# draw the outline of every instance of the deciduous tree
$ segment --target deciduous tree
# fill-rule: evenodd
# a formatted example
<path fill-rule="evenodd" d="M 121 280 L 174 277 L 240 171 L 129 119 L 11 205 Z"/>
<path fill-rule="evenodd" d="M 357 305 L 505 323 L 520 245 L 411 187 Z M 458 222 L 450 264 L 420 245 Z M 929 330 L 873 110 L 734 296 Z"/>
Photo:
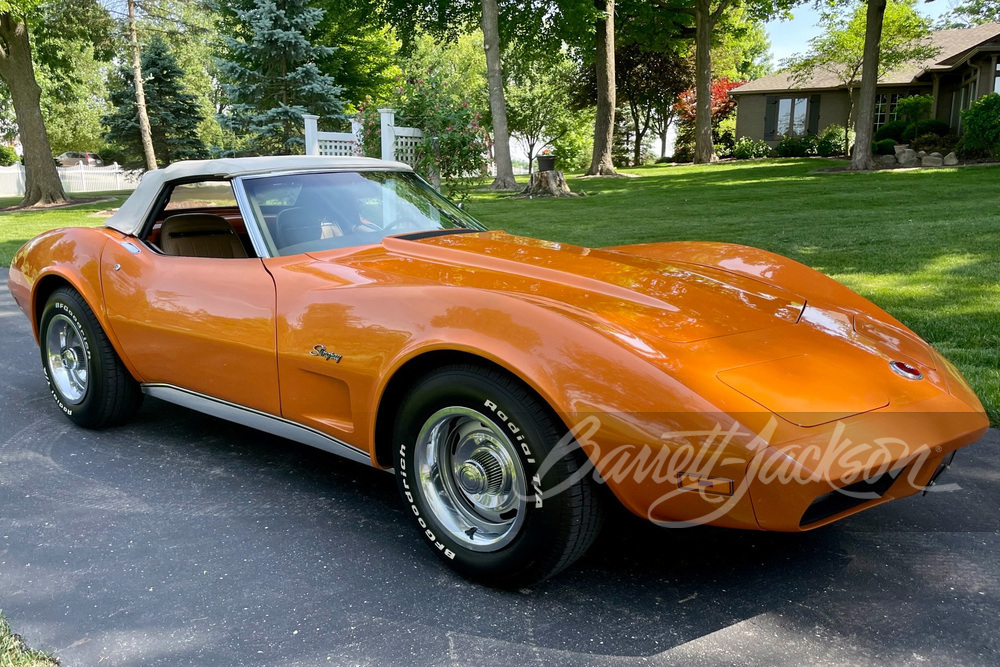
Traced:
<path fill-rule="evenodd" d="M 324 17 L 317 26 L 312 40 L 317 44 L 337 48 L 317 63 L 322 72 L 332 77 L 342 89 L 342 98 L 348 103 L 357 103 L 369 96 L 377 100 L 385 98 L 390 94 L 395 78 L 400 74 L 399 57 L 400 43 L 384 15 L 368 2 L 356 0 L 313 0 L 314 5 L 324 10 Z"/>
<path fill-rule="evenodd" d="M 698 163 L 708 163 L 716 160 L 712 135 L 712 121 L 709 92 L 713 81 L 712 50 L 713 40 L 717 27 L 725 24 L 729 12 L 741 8 L 740 17 L 744 20 L 760 21 L 778 16 L 803 0 L 653 0 L 659 5 L 677 12 L 685 12 L 692 18 L 695 47 L 695 77 L 699 100 L 697 109 L 696 138 L 694 161 Z"/>
<path fill-rule="evenodd" d="M 527 152 L 530 174 L 533 161 L 537 151 L 559 140 L 571 130 L 573 118 L 570 109 L 570 84 L 575 71 L 573 64 L 562 53 L 557 56 L 533 61 L 526 67 L 519 68 L 517 75 L 508 83 L 507 98 L 511 134 L 522 141 Z"/>
<path fill-rule="evenodd" d="M 679 127 L 675 157 L 693 157 L 697 127 L 698 91 L 694 88 L 680 94 L 674 107 Z M 732 90 L 744 82 L 721 78 L 713 81 L 710 91 L 710 101 L 709 105 L 712 121 L 711 125 L 713 145 L 715 143 L 720 125 L 736 112 L 736 101 L 731 94 Z"/>
<path fill-rule="evenodd" d="M 595 38 L 596 42 L 595 57 L 595 64 L 597 88 L 597 99 L 595 123 L 593 157 L 586 175 L 599 176 L 616 175 L 612 154 L 617 100 L 615 58 L 615 0 L 597 0 L 597 4 L 602 8 L 603 14 L 596 22 Z"/>
<path fill-rule="evenodd" d="M 656 127 L 664 145 L 667 129 L 676 117 L 674 101 L 691 86 L 693 75 L 691 61 L 684 52 L 672 51 L 646 51 L 637 43 L 623 45 L 616 54 L 618 86 L 630 113 L 634 129 L 633 164 L 641 164 L 642 147 L 650 128 Z"/>
<path fill-rule="evenodd" d="M 914 10 L 914 0 L 873 0 L 869 2 L 857 2 L 825 12 L 821 16 L 822 33 L 811 40 L 809 52 L 791 57 L 788 63 L 796 79 L 803 81 L 817 71 L 824 71 L 834 75 L 848 90 L 849 103 L 847 125 L 855 124 L 857 135 L 853 162 L 856 168 L 868 168 L 872 163 L 870 146 L 873 129 L 876 83 L 878 78 L 908 62 L 926 60 L 937 52 L 925 39 L 930 31 L 930 22 Z M 864 73 L 866 64 L 869 68 L 868 88 L 864 89 Z M 853 93 L 856 89 L 861 91 L 856 104 Z"/>
<path fill-rule="evenodd" d="M 428 31 L 436 36 L 453 38 L 456 34 L 476 26 L 481 30 L 485 56 L 496 175 L 490 188 L 501 190 L 516 189 L 510 154 L 507 109 L 504 87 L 505 69 L 503 54 L 514 40 L 514 36 L 532 32 L 532 27 L 539 25 L 540 15 L 539 8 L 546 3 L 526 3 L 508 2 L 501 4 L 496 0 L 463 0 L 429 3 L 419 0 L 385 0 L 391 21 L 403 32 L 413 33 L 416 27 Z"/>
<path fill-rule="evenodd" d="M 945 27 L 954 28 L 961 28 L 994 22 L 1000 22 L 1000 0 L 965 0 L 953 6 L 950 12 L 943 17 L 942 23 Z"/>
<path fill-rule="evenodd" d="M 9 90 L 24 153 L 26 192 L 19 205 L 54 204 L 65 201 L 66 197 L 53 161 L 51 148 L 41 110 L 41 90 L 36 80 L 28 25 L 28 13 L 37 11 L 37 0 L 0 0 L 0 76 Z"/>

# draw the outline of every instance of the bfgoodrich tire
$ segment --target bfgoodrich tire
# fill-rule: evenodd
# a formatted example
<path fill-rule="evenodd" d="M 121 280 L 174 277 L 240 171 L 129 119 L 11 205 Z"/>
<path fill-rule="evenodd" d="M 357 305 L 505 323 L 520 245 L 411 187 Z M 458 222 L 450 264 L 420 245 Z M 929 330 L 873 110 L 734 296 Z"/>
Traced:
<path fill-rule="evenodd" d="M 89 428 L 101 428 L 122 422 L 133 414 L 140 406 L 143 398 L 140 387 L 121 361 L 89 306 L 79 293 L 68 286 L 55 290 L 46 303 L 40 321 L 40 345 L 43 368 L 50 392 L 61 410 L 76 424 Z"/>
<path fill-rule="evenodd" d="M 521 587 L 554 575 L 584 554 L 599 532 L 603 511 L 591 477 L 581 467 L 584 457 L 577 447 L 556 448 L 566 429 L 521 383 L 502 372 L 469 365 L 442 367 L 419 380 L 401 403 L 394 426 L 394 454 L 398 485 L 412 520 L 435 553 L 463 576 L 497 587 Z"/>

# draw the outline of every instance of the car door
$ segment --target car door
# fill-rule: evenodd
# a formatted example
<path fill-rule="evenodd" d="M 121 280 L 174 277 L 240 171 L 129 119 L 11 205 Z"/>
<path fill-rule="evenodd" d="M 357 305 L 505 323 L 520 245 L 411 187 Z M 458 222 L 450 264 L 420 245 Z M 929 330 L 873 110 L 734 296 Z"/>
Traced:
<path fill-rule="evenodd" d="M 259 257 L 228 258 L 162 255 L 152 242 L 129 239 L 118 243 L 109 241 L 102 255 L 103 287 L 108 318 L 126 356 L 144 383 L 166 384 L 272 414 L 280 415 L 275 343 L 275 286 Z M 169 209 L 156 216 L 169 216 Z"/>

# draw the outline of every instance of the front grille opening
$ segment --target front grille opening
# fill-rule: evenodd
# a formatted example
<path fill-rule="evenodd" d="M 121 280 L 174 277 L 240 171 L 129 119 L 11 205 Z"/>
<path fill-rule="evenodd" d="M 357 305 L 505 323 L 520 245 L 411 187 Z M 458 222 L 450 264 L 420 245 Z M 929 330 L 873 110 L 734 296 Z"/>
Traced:
<path fill-rule="evenodd" d="M 882 474 L 869 479 L 860 481 L 817 497 L 804 512 L 800 522 L 800 528 L 812 524 L 852 508 L 883 496 L 889 489 L 905 468 L 900 468 Z"/>

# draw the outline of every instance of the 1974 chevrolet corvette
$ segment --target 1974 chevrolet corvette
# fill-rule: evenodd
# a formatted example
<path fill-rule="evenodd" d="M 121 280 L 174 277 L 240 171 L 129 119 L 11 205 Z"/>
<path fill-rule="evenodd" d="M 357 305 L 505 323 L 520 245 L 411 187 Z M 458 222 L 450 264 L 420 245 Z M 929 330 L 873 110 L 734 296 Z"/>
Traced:
<path fill-rule="evenodd" d="M 955 368 L 918 336 L 876 306 L 821 273 L 767 251 L 718 243 L 657 243 L 596 250 L 489 231 L 400 164 L 357 158 L 272 157 L 178 163 L 146 174 L 136 190 L 103 227 L 61 229 L 40 235 L 18 251 L 10 271 L 9 290 L 34 327 L 46 380 L 59 409 L 81 427 L 98 428 L 122 422 L 137 410 L 145 394 L 248 425 L 394 472 L 409 516 L 433 551 L 465 576 L 496 585 L 515 586 L 549 577 L 581 556 L 596 537 L 606 504 L 615 502 L 654 522 L 674 526 L 697 524 L 801 532 L 930 487 L 958 449 L 981 438 L 988 424 L 981 404 Z"/>

